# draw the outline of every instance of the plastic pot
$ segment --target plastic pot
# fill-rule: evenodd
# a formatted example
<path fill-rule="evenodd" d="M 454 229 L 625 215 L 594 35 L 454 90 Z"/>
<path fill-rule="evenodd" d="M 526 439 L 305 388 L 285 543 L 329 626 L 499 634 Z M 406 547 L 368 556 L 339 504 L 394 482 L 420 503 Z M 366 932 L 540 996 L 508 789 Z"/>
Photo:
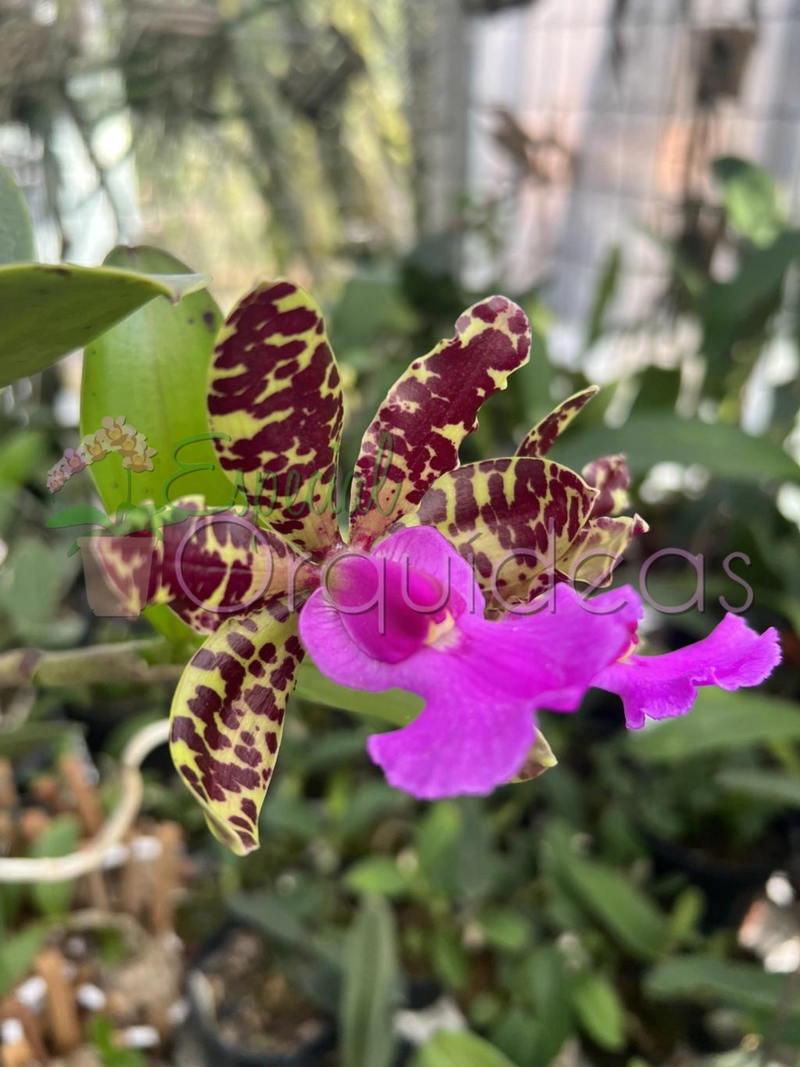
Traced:
<path fill-rule="evenodd" d="M 229 937 L 237 931 L 248 931 L 248 927 L 230 923 L 206 942 L 200 950 L 187 982 L 187 995 L 189 1007 L 188 1025 L 201 1050 L 205 1067 L 329 1067 L 331 1061 L 328 1055 L 336 1049 L 336 1030 L 332 1020 L 325 1020 L 321 1032 L 289 1053 L 259 1052 L 236 1046 L 220 1036 L 216 1023 L 213 998 L 202 968 L 210 957 L 222 949 Z M 255 934 L 263 940 L 262 935 L 254 930 Z"/>
<path fill-rule="evenodd" d="M 77 539 L 83 562 L 87 599 L 94 614 L 100 617 L 116 617 L 133 618 L 138 616 L 146 604 L 151 574 L 155 539 L 152 535 L 139 533 L 125 536 L 84 536 Z M 117 568 L 130 586 L 131 595 L 124 603 L 119 594 L 109 582 L 98 559 L 99 554 L 103 554 L 107 567 Z"/>

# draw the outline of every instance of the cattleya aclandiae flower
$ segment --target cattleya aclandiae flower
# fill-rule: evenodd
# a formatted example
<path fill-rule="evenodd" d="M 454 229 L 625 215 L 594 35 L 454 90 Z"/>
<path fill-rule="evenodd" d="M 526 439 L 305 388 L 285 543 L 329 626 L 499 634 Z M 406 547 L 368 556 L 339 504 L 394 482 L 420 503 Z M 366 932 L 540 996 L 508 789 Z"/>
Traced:
<path fill-rule="evenodd" d="M 372 738 L 368 750 L 392 783 L 422 798 L 486 792 L 522 773 L 536 736 L 534 714 L 539 709 L 573 711 L 593 683 L 623 695 L 630 724 L 688 710 L 698 684 L 753 685 L 769 673 L 778 656 L 774 631 L 759 638 L 734 616 L 692 649 L 653 659 L 631 656 L 642 605 L 630 589 L 622 607 L 606 594 L 584 605 L 569 580 L 608 584 L 615 559 L 645 526 L 639 516 L 622 516 L 629 476 L 622 457 L 605 457 L 578 474 L 544 458 L 555 440 L 596 389 L 569 398 L 527 435 L 514 457 L 458 466 L 459 445 L 476 428 L 479 409 L 529 357 L 530 329 L 523 310 L 502 296 L 482 300 L 459 317 L 454 337 L 413 363 L 392 388 L 364 436 L 351 487 L 349 545 L 341 537 L 335 506 L 337 459 L 343 419 L 342 387 L 319 309 L 307 293 L 287 280 L 262 284 L 238 303 L 221 332 L 209 375 L 208 412 L 221 467 L 250 502 L 251 513 L 194 514 L 203 502 L 182 500 L 188 521 L 163 527 L 163 539 L 136 558 L 102 537 L 93 546 L 110 581 L 135 611 L 148 603 L 167 603 L 198 631 L 210 634 L 184 671 L 172 704 L 171 749 L 178 771 L 203 805 L 211 830 L 238 854 L 258 844 L 258 818 L 280 745 L 285 708 L 306 649 L 323 672 L 344 685 L 374 691 L 401 686 L 425 698 L 421 715 L 402 729 Z M 153 553 L 149 582 L 136 581 L 137 567 L 149 564 Z"/>

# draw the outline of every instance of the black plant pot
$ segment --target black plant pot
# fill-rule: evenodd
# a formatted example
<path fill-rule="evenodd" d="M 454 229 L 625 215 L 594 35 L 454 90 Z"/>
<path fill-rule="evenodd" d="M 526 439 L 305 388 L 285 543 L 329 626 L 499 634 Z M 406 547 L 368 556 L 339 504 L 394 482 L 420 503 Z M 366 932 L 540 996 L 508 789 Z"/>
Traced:
<path fill-rule="evenodd" d="M 222 1038 L 217 1031 L 214 1019 L 202 994 L 202 981 L 199 976 L 204 962 L 223 947 L 228 937 L 237 931 L 248 929 L 238 924 L 227 924 L 201 947 L 187 984 L 187 996 L 189 1007 L 187 1027 L 202 1050 L 203 1064 L 197 1067 L 329 1067 L 331 1062 L 329 1055 L 335 1050 L 337 1041 L 335 1025 L 332 1020 L 326 1021 L 320 1033 L 289 1053 L 260 1052 L 238 1047 Z"/>

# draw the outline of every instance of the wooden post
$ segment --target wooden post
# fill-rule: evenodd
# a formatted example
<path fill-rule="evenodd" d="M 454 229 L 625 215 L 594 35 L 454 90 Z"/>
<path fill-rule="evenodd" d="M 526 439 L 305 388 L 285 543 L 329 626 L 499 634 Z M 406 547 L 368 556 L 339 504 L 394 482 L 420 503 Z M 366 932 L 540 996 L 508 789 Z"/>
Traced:
<path fill-rule="evenodd" d="M 47 948 L 40 953 L 36 962 L 36 969 L 47 984 L 47 1015 L 54 1046 L 59 1053 L 66 1054 L 75 1049 L 81 1042 L 82 1036 L 73 986 L 66 974 L 66 963 L 60 952 L 54 948 Z"/>
<path fill-rule="evenodd" d="M 173 929 L 174 903 L 174 896 L 179 883 L 180 861 L 180 851 L 182 836 L 180 826 L 174 822 L 164 822 L 158 827 L 156 835 L 161 845 L 161 852 L 155 862 L 155 881 L 150 911 L 153 933 L 162 934 Z"/>
<path fill-rule="evenodd" d="M 137 835 L 135 831 L 130 831 L 125 840 L 128 850 L 128 856 L 122 867 L 120 875 L 120 883 L 121 903 L 124 911 L 134 917 L 138 917 L 141 906 L 141 872 L 140 865 L 135 855 L 134 844 Z"/>
<path fill-rule="evenodd" d="M 0 1056 L 1 1067 L 34 1067 L 37 1063 L 37 1058 L 26 1037 L 24 1029 L 20 1020 L 12 1017 L 5 1020 L 2 1025 Z"/>
<path fill-rule="evenodd" d="M 3 757 L 0 761 L 0 808 L 8 809 L 12 809 L 17 805 L 18 797 L 13 772 L 13 767 L 10 761 Z"/>
<path fill-rule="evenodd" d="M 22 1028 L 25 1040 L 32 1052 L 31 1062 L 44 1064 L 48 1062 L 49 1058 L 45 1045 L 39 1022 L 30 1008 L 13 995 L 5 1001 L 2 1008 L 2 1018 L 7 1019 L 18 1020 Z"/>
<path fill-rule="evenodd" d="M 83 760 L 77 752 L 66 752 L 59 757 L 59 767 L 64 778 L 75 799 L 77 809 L 89 835 L 94 836 L 102 827 L 104 819 L 96 791 L 93 785 L 88 780 Z"/>

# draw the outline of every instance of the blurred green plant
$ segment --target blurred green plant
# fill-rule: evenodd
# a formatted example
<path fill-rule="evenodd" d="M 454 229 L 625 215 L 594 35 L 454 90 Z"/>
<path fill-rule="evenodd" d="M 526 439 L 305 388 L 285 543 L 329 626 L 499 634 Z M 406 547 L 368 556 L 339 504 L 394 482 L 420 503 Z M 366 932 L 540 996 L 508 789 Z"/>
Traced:
<path fill-rule="evenodd" d="M 726 283 L 676 260 L 701 346 L 687 355 L 708 360 L 702 385 L 689 396 L 680 367 L 640 369 L 608 386 L 557 447 L 556 457 L 572 464 L 623 446 L 651 524 L 648 550 L 684 545 L 705 558 L 709 603 L 698 625 L 709 628 L 719 594 L 733 599 L 741 587 L 723 577 L 722 561 L 730 550 L 748 553 L 753 615 L 782 628 L 787 664 L 772 693 L 736 694 L 705 690 L 689 718 L 625 736 L 611 725 L 608 705 L 592 699 L 578 720 L 551 719 L 559 772 L 543 776 L 535 792 L 510 787 L 491 797 L 419 806 L 375 777 L 360 754 L 373 721 L 401 725 L 418 711 L 417 699 L 394 692 L 375 698 L 336 687 L 309 665 L 302 668 L 297 693 L 300 713 L 287 728 L 287 755 L 262 816 L 263 851 L 240 862 L 214 851 L 214 867 L 197 883 L 184 911 L 186 927 L 204 933 L 225 913 L 262 931 L 302 989 L 343 1015 L 347 1067 L 390 1062 L 392 1007 L 420 980 L 454 999 L 472 1032 L 440 1033 L 416 1052 L 415 1067 L 546 1067 L 569 1044 L 594 1064 L 664 1064 L 690 1041 L 732 1048 L 747 1034 L 768 1034 L 783 1010 L 787 978 L 770 973 L 735 943 L 736 917 L 719 913 L 737 892 L 729 867 L 745 857 L 757 861 L 756 877 L 744 886 L 745 905 L 760 895 L 776 843 L 781 864 L 796 869 L 795 829 L 800 777 L 800 717 L 797 710 L 800 565 L 796 523 L 777 508 L 779 487 L 797 483 L 797 464 L 784 442 L 798 415 L 796 374 L 776 399 L 776 420 L 755 437 L 741 427 L 742 391 L 778 326 L 798 341 L 791 281 L 800 247 L 768 175 L 739 161 L 723 161 L 715 168 L 738 265 Z M 84 397 L 92 428 L 104 414 L 122 413 L 165 443 L 206 430 L 200 403 L 213 334 L 195 316 L 219 314 L 212 297 L 201 288 L 175 304 L 154 298 L 99 335 L 87 351 Z M 363 264 L 346 285 L 330 319 L 352 414 L 343 452 L 352 454 L 376 395 L 470 298 L 444 258 L 427 245 L 398 263 Z M 13 685 L 33 682 L 50 696 L 40 715 L 87 714 L 111 691 L 114 713 L 164 710 L 170 673 L 187 654 L 179 623 L 165 640 L 113 641 L 68 652 L 46 652 L 24 677 L 14 659 Z M 63 545 L 16 533 L 10 520 L 1 530 L 10 547 L 0 594 L 8 648 L 30 640 L 51 648 L 59 643 L 52 619 L 76 577 L 63 569 Z M 513 436 L 586 382 L 580 371 L 553 370 L 541 335 L 519 386 L 493 398 L 467 451 L 507 452 Z M 0 486 L 7 485 L 9 513 L 44 526 L 39 466 L 52 442 L 41 421 L 0 445 Z M 0 968 L 9 988 L 26 972 L 46 933 L 33 921 L 21 935 L 12 931 L 32 915 L 56 916 L 70 906 L 66 887 L 51 886 L 31 900 L 4 893 Z M 607 260 L 584 332 L 586 349 L 614 338 L 614 302 L 626 250 L 622 247 Z M 182 821 L 193 845 L 206 844 L 197 810 L 153 772 L 146 788 L 149 812 Z M 0 755 L 27 757 L 71 728 L 61 720 L 35 719 L 0 734 Z M 98 278 L 129 261 L 144 294 L 155 275 L 189 270 L 164 252 L 112 252 Z M 681 615 L 661 620 L 650 640 L 667 648 L 682 644 L 691 623 Z M 654 581 L 681 598 L 688 579 L 673 560 Z M 800 1026 L 793 1006 L 781 1028 L 781 1042 L 800 1049 Z M 681 468 L 681 479 L 661 489 L 653 471 L 667 459 Z M 110 508 L 119 488 L 103 467 L 96 472 L 102 502 Z M 547 313 L 534 293 L 521 297 L 536 323 L 547 325 Z M 58 822 L 48 853 L 69 848 L 67 824 Z M 711 883 L 690 854 L 712 865 L 721 879 Z M 211 468 L 186 478 L 190 489 L 199 478 L 221 485 Z M 197 443 L 191 462 L 208 463 L 208 441 Z M 714 1025 L 721 1007 L 729 1026 L 721 1040 Z M 169 392 L 158 384 L 175 371 L 179 379 Z M 331 708 L 367 717 L 358 726 Z M 694 482 L 685 472 L 698 466 L 706 473 Z M 78 300 L 74 327 L 88 308 Z M 56 359 L 64 339 L 47 350 Z"/>

